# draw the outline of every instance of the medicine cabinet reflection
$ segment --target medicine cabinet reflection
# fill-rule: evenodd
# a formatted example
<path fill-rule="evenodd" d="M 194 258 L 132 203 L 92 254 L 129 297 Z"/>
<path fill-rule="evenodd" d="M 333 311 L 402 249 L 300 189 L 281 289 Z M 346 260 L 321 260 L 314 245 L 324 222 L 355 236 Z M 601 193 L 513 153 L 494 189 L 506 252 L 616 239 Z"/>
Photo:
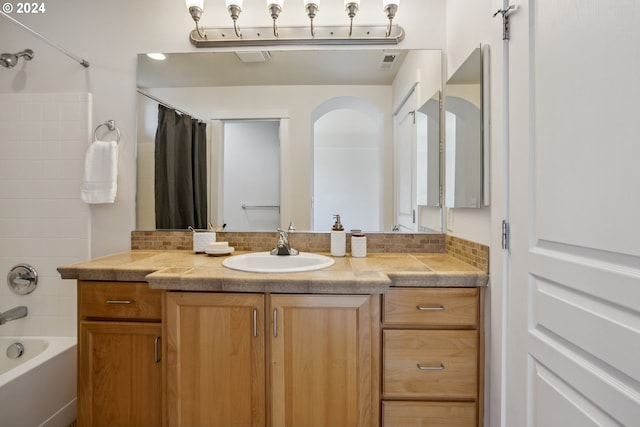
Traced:
<path fill-rule="evenodd" d="M 484 186 L 489 182 L 484 176 L 487 170 L 485 163 L 489 160 L 485 153 L 486 143 L 483 132 L 485 118 L 483 104 L 485 100 L 483 88 L 483 48 L 478 46 L 465 61 L 447 81 L 445 88 L 445 141 L 446 146 L 445 155 L 445 180 L 446 184 L 445 199 L 446 206 L 450 208 L 479 208 L 488 205 L 487 199 L 488 193 Z"/>

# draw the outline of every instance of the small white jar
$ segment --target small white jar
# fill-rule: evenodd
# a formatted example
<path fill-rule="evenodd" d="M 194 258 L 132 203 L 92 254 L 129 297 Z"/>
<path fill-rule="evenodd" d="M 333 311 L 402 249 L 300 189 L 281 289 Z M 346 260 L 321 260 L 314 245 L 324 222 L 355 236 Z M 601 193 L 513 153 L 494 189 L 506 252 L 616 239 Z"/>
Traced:
<path fill-rule="evenodd" d="M 361 233 L 353 234 L 351 240 L 351 251 L 352 257 L 367 257 L 367 245 L 366 236 Z"/>

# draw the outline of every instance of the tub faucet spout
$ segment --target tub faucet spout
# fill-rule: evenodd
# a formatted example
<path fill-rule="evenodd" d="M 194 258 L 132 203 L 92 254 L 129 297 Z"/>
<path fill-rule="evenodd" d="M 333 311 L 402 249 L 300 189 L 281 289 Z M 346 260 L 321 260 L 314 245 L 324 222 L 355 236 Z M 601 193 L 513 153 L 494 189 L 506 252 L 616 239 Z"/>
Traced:
<path fill-rule="evenodd" d="M 10 321 L 16 320 L 27 316 L 28 310 L 26 306 L 18 306 L 0 314 L 0 326 Z"/>

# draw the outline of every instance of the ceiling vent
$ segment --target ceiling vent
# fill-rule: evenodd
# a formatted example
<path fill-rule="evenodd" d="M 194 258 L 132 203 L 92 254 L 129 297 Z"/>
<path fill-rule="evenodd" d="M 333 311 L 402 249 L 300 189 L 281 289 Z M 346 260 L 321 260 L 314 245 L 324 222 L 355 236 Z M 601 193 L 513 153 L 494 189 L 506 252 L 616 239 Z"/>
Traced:
<path fill-rule="evenodd" d="M 379 64 L 378 67 L 382 69 L 388 69 L 392 68 L 399 54 L 399 52 L 388 51 L 384 51 L 383 53 Z"/>
<path fill-rule="evenodd" d="M 267 62 L 271 57 L 269 51 L 238 51 L 240 52 L 235 52 L 241 62 L 251 63 L 260 62 Z"/>

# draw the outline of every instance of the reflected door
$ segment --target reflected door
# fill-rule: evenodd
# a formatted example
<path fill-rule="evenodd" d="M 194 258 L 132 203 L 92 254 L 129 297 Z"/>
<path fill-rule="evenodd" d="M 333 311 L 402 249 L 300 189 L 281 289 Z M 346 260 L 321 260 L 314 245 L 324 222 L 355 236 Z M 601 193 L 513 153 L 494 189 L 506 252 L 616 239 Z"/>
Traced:
<path fill-rule="evenodd" d="M 253 231 L 276 230 L 280 223 L 280 152 L 279 121 L 243 121 L 229 121 L 224 123 L 223 152 L 223 210 L 223 224 L 227 225 L 225 230 L 236 231 Z"/>
<path fill-rule="evenodd" d="M 414 91 L 408 98 L 395 116 L 396 126 L 396 134 L 395 138 L 396 144 L 396 223 L 399 227 L 399 231 L 414 231 L 417 229 L 416 216 L 417 205 L 416 184 L 416 148 L 415 101 L 416 95 Z"/>

